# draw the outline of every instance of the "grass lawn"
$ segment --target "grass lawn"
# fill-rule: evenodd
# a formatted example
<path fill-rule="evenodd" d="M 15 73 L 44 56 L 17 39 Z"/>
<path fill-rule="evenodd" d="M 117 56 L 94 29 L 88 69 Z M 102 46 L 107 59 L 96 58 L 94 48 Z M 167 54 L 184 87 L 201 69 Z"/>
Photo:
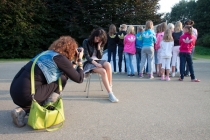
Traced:
<path fill-rule="evenodd" d="M 193 58 L 197 59 L 196 58 L 210 59 L 210 48 L 205 47 L 201 46 L 196 46 L 195 48 L 195 52 L 193 56 Z"/>
<path fill-rule="evenodd" d="M 22 58 L 18 59 L 0 59 L 0 62 L 7 62 L 20 61 L 27 61 L 31 60 L 26 58 L 24 59 L 20 59 Z"/>
<path fill-rule="evenodd" d="M 205 47 L 201 46 L 196 46 L 195 48 L 195 52 L 193 56 L 193 60 L 200 59 L 198 58 L 206 59 L 210 59 L 210 48 Z M 24 59 L 18 58 L 20 59 L 16 58 L 18 59 L 0 59 L 0 62 L 7 62 L 12 61 L 10 62 L 15 61 L 28 61 L 31 59 L 27 58 L 22 58 Z"/>

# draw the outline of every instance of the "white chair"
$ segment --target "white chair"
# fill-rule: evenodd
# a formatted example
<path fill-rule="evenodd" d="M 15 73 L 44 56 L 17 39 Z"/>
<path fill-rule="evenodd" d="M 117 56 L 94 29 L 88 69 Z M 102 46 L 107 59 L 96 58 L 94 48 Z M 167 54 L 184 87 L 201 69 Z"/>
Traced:
<path fill-rule="evenodd" d="M 87 78 L 86 86 L 84 92 L 87 92 L 87 94 L 86 98 L 88 98 L 89 94 L 89 91 L 91 79 L 92 74 L 97 74 L 99 78 L 101 88 L 102 92 L 103 90 L 101 82 L 101 78 L 100 75 L 92 71 L 88 72 L 84 74 L 87 75 L 86 80 Z"/>

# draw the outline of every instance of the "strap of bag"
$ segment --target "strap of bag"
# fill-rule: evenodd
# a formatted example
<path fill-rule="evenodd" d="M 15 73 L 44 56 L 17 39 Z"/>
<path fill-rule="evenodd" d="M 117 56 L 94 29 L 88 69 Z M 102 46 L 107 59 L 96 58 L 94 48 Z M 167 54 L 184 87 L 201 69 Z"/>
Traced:
<path fill-rule="evenodd" d="M 46 53 L 48 51 L 44 51 L 46 52 L 41 53 L 34 61 L 32 65 L 31 72 L 31 93 L 34 100 L 35 90 L 35 83 L 34 72 L 34 68 L 37 61 L 39 57 Z M 61 78 L 59 77 L 58 81 L 59 87 L 59 91 L 63 91 L 62 90 Z"/>
<path fill-rule="evenodd" d="M 48 51 L 46 51 L 42 53 L 38 56 L 37 57 L 34 61 L 32 65 L 31 72 L 31 94 L 34 101 L 35 99 L 34 100 L 35 91 L 35 83 L 34 72 L 34 68 L 37 61 L 39 57 L 46 53 Z M 45 127 L 47 131 L 52 131 L 60 129 L 63 125 L 63 123 L 62 121 L 61 125 L 55 128 L 50 128 L 50 129 L 46 127 L 46 124 L 48 116 L 48 111 L 46 111 L 46 113 L 44 123 Z M 62 84 L 61 77 L 59 77 L 58 81 L 59 91 L 62 91 Z M 59 113 L 64 118 L 57 108 L 56 109 Z"/>
<path fill-rule="evenodd" d="M 46 111 L 46 113 L 44 123 L 45 129 L 50 132 L 53 131 L 57 130 L 61 128 L 63 126 L 64 122 L 62 122 L 59 126 L 52 128 L 47 128 L 46 126 L 48 115 L 48 111 Z M 60 114 L 60 111 L 56 109 L 62 117 L 63 117 L 62 114 L 61 112 Z"/>

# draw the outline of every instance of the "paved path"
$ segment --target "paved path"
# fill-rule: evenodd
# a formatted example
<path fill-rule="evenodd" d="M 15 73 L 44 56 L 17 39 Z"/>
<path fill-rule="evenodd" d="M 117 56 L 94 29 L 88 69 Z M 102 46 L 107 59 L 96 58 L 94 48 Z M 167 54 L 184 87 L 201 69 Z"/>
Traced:
<path fill-rule="evenodd" d="M 13 125 L 10 115 L 10 111 L 17 106 L 12 101 L 9 93 L 10 83 L 15 75 L 26 62 L 0 62 L 0 140 L 38 140 L 36 139 L 45 140 L 209 140 L 210 138 L 210 60 L 194 60 L 195 76 L 203 81 L 199 83 L 191 83 L 189 77 L 185 78 L 183 82 L 177 81 L 178 77 L 172 78 L 170 82 L 162 81 L 157 78 L 150 80 L 146 78 L 140 79 L 136 77 L 127 77 L 126 74 L 119 74 L 113 75 L 113 91 L 120 101 L 119 103 L 109 103 L 107 96 L 106 91 L 100 91 L 97 75 L 94 75 L 91 81 L 89 99 L 85 98 L 86 94 L 83 91 L 85 87 L 85 82 L 81 84 L 74 83 L 69 80 L 65 89 L 63 98 L 64 102 L 66 120 L 63 127 L 59 130 L 53 132 L 37 131 L 34 130 L 28 126 L 22 128 L 18 128 Z"/>

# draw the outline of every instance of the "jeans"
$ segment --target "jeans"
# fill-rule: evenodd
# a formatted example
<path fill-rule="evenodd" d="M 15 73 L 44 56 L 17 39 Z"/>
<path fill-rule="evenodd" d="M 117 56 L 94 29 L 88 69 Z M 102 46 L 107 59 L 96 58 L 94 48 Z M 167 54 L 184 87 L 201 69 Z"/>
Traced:
<path fill-rule="evenodd" d="M 180 58 L 180 71 L 181 79 L 184 79 L 185 69 L 186 61 L 187 63 L 188 64 L 191 78 L 193 81 L 195 79 L 193 66 L 192 57 L 191 53 L 180 52 L 179 54 Z"/>
<path fill-rule="evenodd" d="M 186 68 L 185 75 L 189 75 L 189 68 L 188 64 L 186 64 Z M 192 50 L 191 56 L 192 58 L 195 50 L 195 45 Z"/>
<path fill-rule="evenodd" d="M 122 72 L 122 67 L 123 53 L 123 49 L 125 48 L 121 47 L 118 46 L 118 53 L 119 61 L 118 62 L 119 72 Z M 125 55 L 124 57 L 125 69 L 125 73 L 126 71 L 126 66 Z"/>
<path fill-rule="evenodd" d="M 125 57 L 127 65 L 126 64 L 127 73 L 128 75 L 133 74 L 134 74 L 134 69 L 132 61 L 133 61 L 133 54 L 128 53 L 124 52 Z"/>
<path fill-rule="evenodd" d="M 116 73 L 116 48 L 114 49 L 108 49 L 108 62 L 112 61 L 111 60 L 111 53 L 113 57 L 114 73 L 115 71 Z"/>
<path fill-rule="evenodd" d="M 138 76 L 140 72 L 140 70 L 141 56 L 141 48 L 136 48 L 136 60 L 137 72 Z"/>
<path fill-rule="evenodd" d="M 154 47 L 143 47 L 141 53 L 141 62 L 140 69 L 140 73 L 143 73 L 143 70 L 146 62 L 146 58 L 148 61 L 148 74 L 153 75 L 153 63 L 154 51 Z"/>

